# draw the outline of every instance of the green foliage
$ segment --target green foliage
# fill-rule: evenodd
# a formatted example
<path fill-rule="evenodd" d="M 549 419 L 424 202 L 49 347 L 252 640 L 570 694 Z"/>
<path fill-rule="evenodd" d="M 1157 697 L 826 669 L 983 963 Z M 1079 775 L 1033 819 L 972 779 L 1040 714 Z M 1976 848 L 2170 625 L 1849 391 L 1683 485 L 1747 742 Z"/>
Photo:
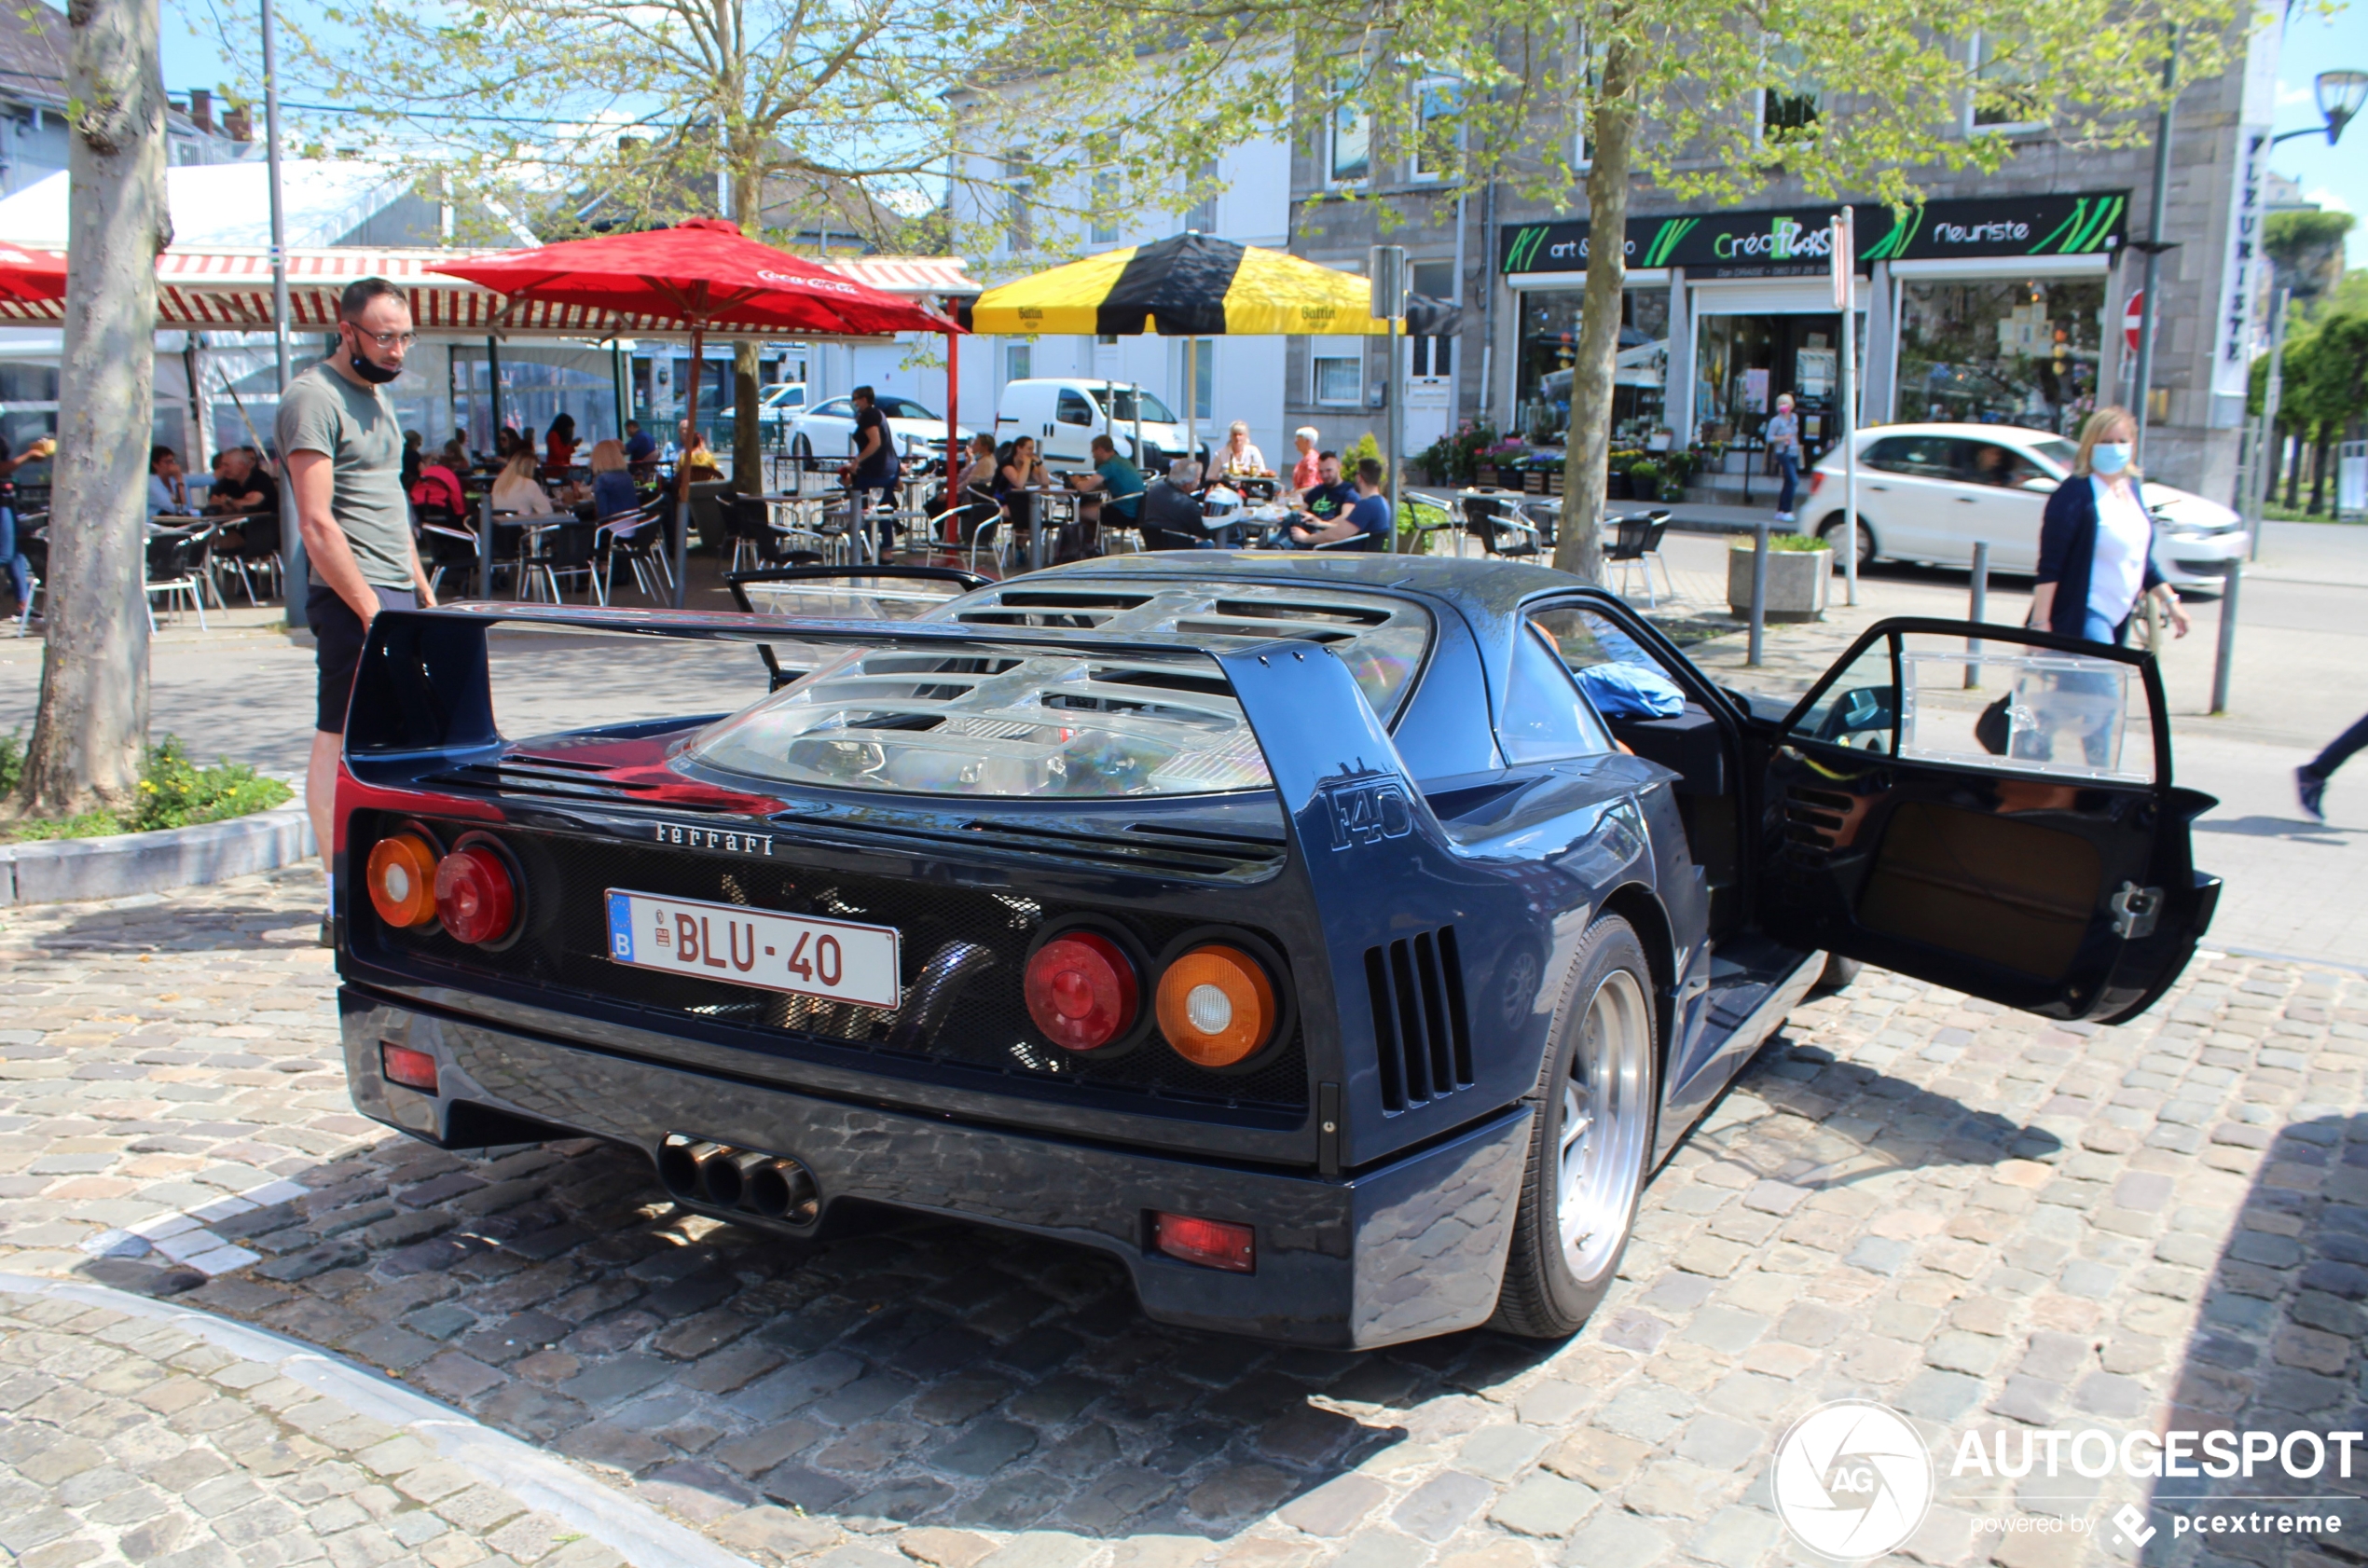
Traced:
<path fill-rule="evenodd" d="M 1384 462 L 1384 485 L 1387 480 L 1387 467 L 1375 436 L 1369 431 L 1360 434 L 1355 442 L 1342 451 L 1342 468 L 1344 479 L 1353 482 L 1360 461 L 1369 458 Z"/>
<path fill-rule="evenodd" d="M 13 836 L 21 840 L 79 838 L 182 827 L 228 819 L 282 805 L 292 797 L 292 789 L 282 781 L 260 776 L 250 765 L 221 760 L 209 768 L 193 763 L 178 737 L 170 735 L 145 751 L 138 799 L 128 811 L 98 809 L 67 819 L 25 819 L 11 825 Z M 0 794 L 13 791 L 21 775 L 24 754 L 21 737 L 14 734 L 0 739 Z"/>
<path fill-rule="evenodd" d="M 1830 543 L 1826 540 L 1795 532 L 1770 534 L 1769 542 L 1771 553 L 1813 553 L 1830 550 Z M 1755 549 L 1754 536 L 1747 534 L 1737 535 L 1729 546 L 1731 550 L 1749 553 Z"/>
<path fill-rule="evenodd" d="M 1441 436 L 1413 461 L 1436 482 L 1467 486 L 1474 481 L 1480 454 L 1499 441 L 1498 433 L 1491 421 L 1483 419 L 1463 420 L 1456 430 Z"/>

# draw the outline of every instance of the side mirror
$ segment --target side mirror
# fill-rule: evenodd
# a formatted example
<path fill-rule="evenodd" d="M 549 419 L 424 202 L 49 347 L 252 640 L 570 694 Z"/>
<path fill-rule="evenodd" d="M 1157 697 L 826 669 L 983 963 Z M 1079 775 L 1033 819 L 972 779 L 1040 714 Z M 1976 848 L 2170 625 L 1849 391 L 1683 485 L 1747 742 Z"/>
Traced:
<path fill-rule="evenodd" d="M 1878 750 L 1887 743 L 1895 720 L 1897 688 L 1887 684 L 1847 689 L 1832 702 L 1812 733 L 1814 738 Z"/>

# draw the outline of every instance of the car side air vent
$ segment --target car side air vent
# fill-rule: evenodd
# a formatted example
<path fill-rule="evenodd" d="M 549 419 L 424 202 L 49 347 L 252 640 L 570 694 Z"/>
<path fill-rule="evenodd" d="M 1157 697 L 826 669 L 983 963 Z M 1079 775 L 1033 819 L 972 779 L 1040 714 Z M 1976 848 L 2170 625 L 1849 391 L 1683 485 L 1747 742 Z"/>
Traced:
<path fill-rule="evenodd" d="M 1836 848 L 1853 813 L 1855 802 L 1847 794 L 1794 787 L 1786 791 L 1783 807 L 1784 837 L 1790 845 L 1821 851 Z"/>
<path fill-rule="evenodd" d="M 739 807 L 684 797 L 660 798 L 651 793 L 660 788 L 653 783 L 602 780 L 539 766 L 468 763 L 427 777 L 422 783 L 596 805 L 617 803 L 661 805 L 670 811 L 737 814 Z"/>
<path fill-rule="evenodd" d="M 1454 928 L 1451 926 L 1366 950 L 1365 963 L 1374 1023 L 1384 1110 L 1401 1111 L 1445 1095 L 1474 1082 L 1469 1026 Z"/>

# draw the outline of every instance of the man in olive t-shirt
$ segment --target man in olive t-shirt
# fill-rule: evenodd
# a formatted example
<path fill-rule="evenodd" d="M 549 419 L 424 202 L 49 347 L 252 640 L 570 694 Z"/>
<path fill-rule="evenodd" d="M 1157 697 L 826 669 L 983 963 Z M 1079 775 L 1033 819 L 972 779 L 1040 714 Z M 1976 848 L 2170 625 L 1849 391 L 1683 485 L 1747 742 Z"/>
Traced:
<path fill-rule="evenodd" d="M 346 711 L 369 623 L 382 607 L 408 608 L 434 603 L 411 533 L 408 504 L 401 484 L 404 433 L 382 387 L 398 377 L 414 335 L 411 312 L 402 293 L 381 278 L 349 284 L 340 296 L 337 346 L 329 358 L 292 379 L 282 397 L 276 426 L 277 443 L 308 563 L 307 615 L 317 642 L 316 725 L 307 778 L 307 805 L 325 866 L 331 866 L 335 838 L 334 795 Z M 331 937 L 330 921 L 324 916 L 324 942 Z"/>

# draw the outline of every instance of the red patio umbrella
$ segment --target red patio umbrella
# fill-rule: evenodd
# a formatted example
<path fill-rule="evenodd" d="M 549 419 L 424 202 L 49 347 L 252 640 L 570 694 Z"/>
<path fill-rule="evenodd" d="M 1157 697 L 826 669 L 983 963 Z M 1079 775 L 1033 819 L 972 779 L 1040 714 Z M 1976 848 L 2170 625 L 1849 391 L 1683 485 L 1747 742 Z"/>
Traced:
<path fill-rule="evenodd" d="M 54 254 L 0 242 L 0 296 L 27 303 L 61 299 L 66 293 L 66 257 Z"/>
<path fill-rule="evenodd" d="M 687 405 L 695 433 L 704 334 L 713 326 L 837 336 L 884 336 L 902 331 L 954 332 L 952 322 L 924 307 L 850 280 L 745 237 L 733 221 L 702 217 L 662 230 L 613 235 L 479 257 L 436 268 L 512 297 L 599 308 L 657 326 L 686 325 L 691 329 L 693 373 Z M 688 521 L 687 487 L 682 487 L 675 547 L 676 604 L 684 598 Z M 491 560 L 489 537 L 482 558 Z"/>

